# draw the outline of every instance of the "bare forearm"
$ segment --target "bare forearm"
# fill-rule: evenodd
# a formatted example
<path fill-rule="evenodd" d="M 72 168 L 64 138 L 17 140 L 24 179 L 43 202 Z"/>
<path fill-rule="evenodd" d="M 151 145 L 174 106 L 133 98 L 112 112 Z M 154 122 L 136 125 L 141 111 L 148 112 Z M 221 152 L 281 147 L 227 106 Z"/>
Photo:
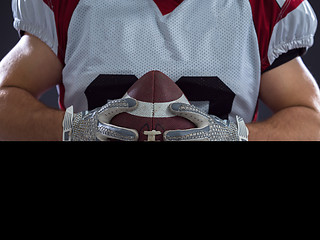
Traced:
<path fill-rule="evenodd" d="M 25 90 L 13 87 L 9 87 L 0 89 L 0 140 L 48 140 L 59 141 L 62 137 L 62 123 L 64 112 L 46 107 Z"/>
<path fill-rule="evenodd" d="M 282 110 L 278 112 L 266 121 L 255 123 L 248 124 L 247 126 L 249 130 L 249 141 L 264 140 L 281 140 L 285 141 L 296 140 L 320 140 L 320 114 L 314 110 L 306 107 L 291 107 Z"/>

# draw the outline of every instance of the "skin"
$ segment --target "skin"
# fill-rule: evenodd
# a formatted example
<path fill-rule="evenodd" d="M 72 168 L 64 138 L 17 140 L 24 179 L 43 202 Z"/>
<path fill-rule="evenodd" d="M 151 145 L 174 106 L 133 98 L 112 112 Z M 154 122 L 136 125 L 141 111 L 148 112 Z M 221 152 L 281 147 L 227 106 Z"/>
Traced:
<path fill-rule="evenodd" d="M 39 39 L 30 35 L 25 35 L 0 63 L 0 140 L 62 140 L 62 123 L 64 115 L 63 111 L 51 109 L 42 104 L 38 100 L 42 93 L 61 82 L 62 66 L 59 60 L 49 47 Z"/>
<path fill-rule="evenodd" d="M 249 133 L 249 140 L 320 140 L 320 97 L 319 88 L 314 78 L 304 64 L 301 58 L 299 57 L 262 75 L 260 90 L 260 99 L 275 113 L 272 117 L 262 122 L 248 124 Z"/>
<path fill-rule="evenodd" d="M 27 33 L 0 63 L 0 140 L 49 140 L 58 141 L 62 140 L 62 123 L 65 112 L 49 108 L 38 101 L 42 93 L 61 82 L 63 66 L 57 57 L 47 45 L 37 38 Z M 249 131 L 249 140 L 320 140 L 320 96 L 319 89 L 315 80 L 306 67 L 300 57 L 291 61 L 262 75 L 260 90 L 260 97 L 264 103 L 274 111 L 274 115 L 265 121 L 247 124 Z"/>

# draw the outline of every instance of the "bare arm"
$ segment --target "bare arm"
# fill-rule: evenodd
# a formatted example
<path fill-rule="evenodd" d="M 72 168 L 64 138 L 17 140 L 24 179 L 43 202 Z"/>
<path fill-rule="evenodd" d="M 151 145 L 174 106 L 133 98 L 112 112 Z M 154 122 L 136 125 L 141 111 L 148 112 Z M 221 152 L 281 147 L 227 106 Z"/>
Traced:
<path fill-rule="evenodd" d="M 62 134 L 62 123 L 64 112 L 49 108 L 37 100 L 41 94 L 50 88 L 60 83 L 61 79 L 62 65 L 59 60 L 49 47 L 36 37 L 29 35 L 24 35 L 19 42 L 0 63 L 0 140 L 61 140 Z"/>
<path fill-rule="evenodd" d="M 320 97 L 319 88 L 313 77 L 305 66 L 300 57 L 266 73 L 262 77 L 260 91 L 260 97 L 265 104 L 275 113 L 272 117 L 263 122 L 248 124 L 249 133 L 249 140 L 320 140 Z"/>

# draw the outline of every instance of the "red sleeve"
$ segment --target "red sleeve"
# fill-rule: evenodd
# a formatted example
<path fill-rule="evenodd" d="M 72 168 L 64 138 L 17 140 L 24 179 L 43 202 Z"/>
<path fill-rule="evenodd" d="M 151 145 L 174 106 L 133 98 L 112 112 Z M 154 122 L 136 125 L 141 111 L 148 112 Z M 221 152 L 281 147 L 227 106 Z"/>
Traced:
<path fill-rule="evenodd" d="M 251 5 L 253 18 L 259 44 L 261 64 L 261 72 L 263 73 L 280 55 L 293 49 L 310 47 L 313 43 L 313 37 L 315 33 L 317 22 L 313 11 L 307 0 L 249 0 Z"/>

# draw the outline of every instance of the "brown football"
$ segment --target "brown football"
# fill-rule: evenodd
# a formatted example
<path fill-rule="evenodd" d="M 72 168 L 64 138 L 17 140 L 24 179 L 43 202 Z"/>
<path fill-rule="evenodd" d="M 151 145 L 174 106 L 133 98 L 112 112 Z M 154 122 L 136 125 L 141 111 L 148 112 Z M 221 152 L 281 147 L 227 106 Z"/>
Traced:
<path fill-rule="evenodd" d="M 166 75 L 159 71 L 150 71 L 143 76 L 132 85 L 123 98 L 132 98 L 138 101 L 138 105 L 137 109 L 131 112 L 119 114 L 112 119 L 111 124 L 137 130 L 139 134 L 139 141 L 163 141 L 163 133 L 168 130 L 173 130 L 194 128 L 195 126 L 193 123 L 186 119 L 181 117 L 175 116 L 169 111 L 168 106 L 172 103 L 176 102 L 189 103 L 187 99 L 179 87 Z"/>

